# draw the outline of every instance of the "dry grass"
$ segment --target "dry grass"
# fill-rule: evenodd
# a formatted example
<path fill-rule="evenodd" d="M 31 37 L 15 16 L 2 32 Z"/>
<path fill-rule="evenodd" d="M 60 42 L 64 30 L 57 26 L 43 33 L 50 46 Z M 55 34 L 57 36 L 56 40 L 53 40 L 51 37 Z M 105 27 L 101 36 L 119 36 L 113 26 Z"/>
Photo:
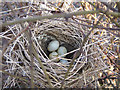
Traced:
<path fill-rule="evenodd" d="M 120 63 L 119 65 L 120 59 L 120 37 L 119 39 L 120 33 L 119 18 L 120 13 L 113 10 L 120 9 L 116 7 L 120 3 L 108 3 L 112 6 L 107 7 L 105 3 L 98 2 L 93 4 L 93 3 L 84 2 L 80 3 L 72 3 L 68 5 L 67 3 L 61 4 L 63 3 L 20 3 L 16 3 L 2 3 L 3 7 L 2 11 L 0 12 L 4 27 L 2 28 L 2 32 L 0 32 L 0 37 L 2 37 L 3 49 L 2 57 L 2 61 L 1 66 L 2 64 L 3 79 L 3 83 L 2 87 L 5 88 L 17 87 L 22 88 L 32 88 L 36 87 L 38 88 L 42 87 L 61 88 L 65 87 L 76 88 L 88 88 L 86 87 L 95 88 L 111 88 L 109 87 L 116 88 L 120 87 L 119 81 Z M 48 44 L 52 39 L 57 39 L 60 43 L 60 45 L 64 45 L 69 52 L 64 55 L 68 55 L 63 59 L 68 60 L 69 64 L 68 65 L 62 64 L 59 61 L 55 62 L 56 58 L 52 59 L 48 58 L 49 53 L 46 48 Z M 15 24 L 16 20 L 22 20 L 26 19 L 30 18 L 30 22 L 19 22 Z M 75 15 L 74 12 L 79 12 L 81 11 L 85 12 L 84 16 L 80 13 L 76 13 L 80 15 Z M 41 19 L 35 21 L 33 17 L 40 17 Z M 10 23 L 4 24 L 10 21 L 15 22 L 11 24 Z M 89 11 L 94 14 L 89 14 L 85 11 Z M 59 12 L 62 17 L 57 18 L 59 14 Z M 71 13 L 75 16 L 67 16 Z M 51 14 L 53 18 L 49 19 L 49 17 Z M 99 11 L 93 13 L 94 10 L 98 10 Z M 63 14 L 66 12 L 67 14 Z"/>

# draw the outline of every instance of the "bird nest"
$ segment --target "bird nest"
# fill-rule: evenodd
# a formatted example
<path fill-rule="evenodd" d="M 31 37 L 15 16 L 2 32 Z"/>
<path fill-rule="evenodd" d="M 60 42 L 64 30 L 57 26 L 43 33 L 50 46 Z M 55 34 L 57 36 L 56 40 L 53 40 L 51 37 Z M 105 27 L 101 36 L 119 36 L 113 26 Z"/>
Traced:
<path fill-rule="evenodd" d="M 64 88 L 70 87 L 74 88 L 79 87 L 79 88 L 88 86 L 93 87 L 95 84 L 95 80 L 99 78 L 100 71 L 108 69 L 110 67 L 107 63 L 106 58 L 107 56 L 103 54 L 102 49 L 103 51 L 102 46 L 107 47 L 109 46 L 110 38 L 111 38 L 110 33 L 110 32 L 104 30 L 104 31 L 100 29 L 95 29 L 92 33 L 88 38 L 88 39 L 84 45 L 83 44 L 85 36 L 87 35 L 90 30 L 91 29 L 86 26 L 80 25 L 76 20 L 69 18 L 69 22 L 63 18 L 60 18 L 56 19 L 52 19 L 38 20 L 32 23 L 31 24 L 31 25 L 26 28 L 29 23 L 27 22 L 21 24 L 17 24 L 9 26 L 4 30 L 2 34 L 4 35 L 8 35 L 6 40 L 11 40 L 7 47 L 2 46 L 6 49 L 3 55 L 3 62 L 6 66 L 2 67 L 11 74 L 16 76 L 12 77 L 10 77 L 6 75 L 3 81 L 5 87 L 9 86 L 10 87 L 14 86 L 20 87 L 18 86 L 25 87 L 30 87 L 30 84 L 31 78 L 36 88 L 37 87 L 50 87 L 50 82 L 53 87 L 58 87 L 59 89 L 64 82 Z M 50 52 L 47 50 L 48 44 L 53 40 L 58 40 L 60 44 L 60 46 L 63 46 L 67 48 L 67 53 L 65 53 L 66 57 L 58 56 L 57 58 L 66 60 L 69 62 L 66 64 L 64 64 L 59 61 L 55 62 L 56 58 L 51 59 L 49 57 Z M 71 64 L 73 60 L 73 58 L 78 50 L 80 53 L 80 48 L 82 48 L 82 52 L 75 58 L 73 63 Z M 102 33 L 103 38 L 99 36 L 98 32 Z M 79 21 L 83 24 L 85 22 Z M 9 39 L 11 38 L 15 38 L 13 40 Z M 80 18 L 81 20 L 80 16 L 75 18 Z M 13 77 L 18 77 L 15 79 Z M 24 17 L 24 14 L 23 16 L 20 17 Z M 5 43 L 4 41 L 3 44 Z M 24 78 L 19 78 L 22 77 Z"/>
<path fill-rule="evenodd" d="M 74 56 L 75 52 L 79 50 L 81 46 L 81 44 L 83 40 L 82 30 L 81 31 L 80 27 L 82 28 L 82 26 L 71 23 L 64 21 L 64 22 L 59 19 L 57 20 L 47 20 L 39 21 L 33 25 L 34 27 L 29 29 L 31 30 L 32 36 L 31 38 L 33 42 L 35 50 L 36 50 L 37 54 L 45 68 L 50 79 L 50 81 L 54 87 L 60 87 L 62 82 L 64 79 L 66 73 L 73 59 L 73 54 Z M 33 67 L 34 82 L 35 84 L 40 86 L 41 87 L 48 87 L 48 83 L 43 70 L 39 62 L 35 56 L 33 55 L 32 54 L 33 58 L 31 59 L 29 48 L 29 45 L 31 45 L 28 40 L 26 34 L 22 34 L 15 42 L 10 44 L 7 48 L 5 55 L 6 56 L 8 55 L 8 57 L 6 57 L 7 61 L 5 62 L 9 63 L 8 66 L 8 68 L 14 69 L 13 70 L 9 72 L 25 77 L 26 77 L 29 79 L 31 79 L 31 60 L 33 59 Z M 72 66 L 66 79 L 65 80 L 65 87 L 82 87 L 85 85 L 85 81 L 87 85 L 92 79 L 92 77 L 97 71 L 95 73 L 95 70 L 102 68 L 104 68 L 103 61 L 99 60 L 92 60 L 92 58 L 90 55 L 92 52 L 83 48 L 83 51 L 81 55 L 77 58 L 75 60 Z M 58 40 L 60 43 L 60 45 L 65 46 L 67 49 L 66 57 L 63 58 L 59 56 L 60 59 L 64 59 L 68 61 L 68 64 L 64 64 L 59 61 L 55 62 L 56 58 L 50 59 L 49 57 L 49 53 L 50 53 L 47 49 L 49 42 L 55 39 Z M 16 26 L 17 25 L 10 27 L 14 29 L 15 30 L 20 25 Z M 32 50 L 31 52 L 34 54 L 34 53 Z M 25 22 L 24 26 L 26 24 Z M 11 63 L 14 62 L 16 63 Z M 92 67 L 95 66 L 94 68 Z M 14 49 L 13 47 L 14 45 Z"/>

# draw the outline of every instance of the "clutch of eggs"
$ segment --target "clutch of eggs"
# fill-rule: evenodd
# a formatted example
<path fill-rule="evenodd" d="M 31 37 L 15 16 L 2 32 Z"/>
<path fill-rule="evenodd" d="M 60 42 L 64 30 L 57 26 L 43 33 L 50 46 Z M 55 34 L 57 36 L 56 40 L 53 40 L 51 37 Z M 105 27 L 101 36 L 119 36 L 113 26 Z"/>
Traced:
<path fill-rule="evenodd" d="M 56 40 L 54 40 L 49 43 L 47 48 L 49 52 L 52 52 L 49 54 L 49 58 L 52 59 L 65 54 L 66 52 L 67 54 L 67 50 L 64 46 L 60 46 L 59 48 L 59 42 Z M 66 64 L 64 63 L 68 63 L 68 61 L 64 60 L 60 60 L 60 62 Z M 57 58 L 56 61 L 59 61 L 59 58 Z M 66 56 L 61 56 L 64 57 Z M 57 49 L 57 53 L 56 51 Z"/>

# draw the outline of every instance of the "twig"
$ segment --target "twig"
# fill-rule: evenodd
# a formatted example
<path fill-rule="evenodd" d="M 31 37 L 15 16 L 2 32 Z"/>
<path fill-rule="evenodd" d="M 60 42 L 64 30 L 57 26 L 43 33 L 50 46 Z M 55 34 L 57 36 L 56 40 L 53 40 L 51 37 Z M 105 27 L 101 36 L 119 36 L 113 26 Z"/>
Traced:
<path fill-rule="evenodd" d="M 23 7 L 13 9 L 14 12 L 15 11 L 22 9 L 28 8 L 30 6 L 25 6 Z M 13 11 L 12 10 L 7 10 L 8 11 L 4 11 L 0 12 L 0 14 L 4 15 L 3 14 L 5 13 Z"/>
<path fill-rule="evenodd" d="M 52 88 L 53 87 L 51 83 L 50 79 L 45 68 L 44 67 L 44 66 L 41 61 L 40 58 L 39 58 L 34 46 L 33 42 L 30 44 L 32 45 L 33 53 L 38 61 L 44 73 L 50 87 Z"/>
<path fill-rule="evenodd" d="M 97 24 L 96 28 L 108 30 L 119 31 L 120 31 L 120 28 L 109 28 L 98 25 Z M 93 26 L 81 23 L 76 21 L 76 22 L 68 20 L 68 22 L 74 23 L 85 26 L 90 28 L 94 27 Z M 64 21 L 66 20 L 52 19 L 55 20 L 60 21 Z M 74 20 L 75 20 L 75 19 L 74 18 Z"/>
<path fill-rule="evenodd" d="M 8 46 L 15 40 L 17 39 L 15 38 L 17 38 L 23 33 L 28 30 L 29 26 L 29 24 L 26 28 L 17 35 L 11 40 L 9 42 L 5 47 L 2 52 L 2 56 L 3 56 Z"/>
<path fill-rule="evenodd" d="M 70 17 L 74 15 L 79 15 L 90 14 L 99 13 L 99 11 L 83 11 L 79 12 L 76 12 L 67 14 L 65 13 L 57 14 L 45 16 L 41 16 L 31 17 L 26 18 L 14 21 L 11 21 L 1 24 L 0 27 L 4 27 L 9 25 L 13 25 L 19 23 L 26 22 L 24 21 L 29 21 L 33 22 L 37 20 L 48 19 L 56 18 L 67 17 L 69 16 Z"/>
<path fill-rule="evenodd" d="M 25 32 L 25 33 L 27 37 L 29 43 L 28 50 L 30 54 L 31 60 L 30 64 L 31 63 L 30 67 L 31 75 L 31 88 L 34 88 L 34 75 L 33 70 L 34 72 L 33 65 L 33 60 L 32 51 L 34 51 L 30 49 L 32 49 L 32 41 L 31 37 L 32 37 L 30 30 L 28 31 Z M 29 25 L 30 25 L 30 24 L 29 23 Z"/>
<path fill-rule="evenodd" d="M 25 22 L 25 21 L 29 21 L 33 22 L 37 20 L 48 19 L 56 18 L 67 17 L 72 17 L 74 15 L 82 15 L 89 14 L 100 13 L 100 10 L 95 10 L 97 11 L 83 11 L 70 13 L 66 14 L 66 13 L 57 14 L 45 16 L 43 16 L 31 17 L 27 18 L 14 21 L 11 21 L 1 24 L 0 27 L 4 27 L 10 25 L 12 25 Z M 120 13 L 114 12 L 115 13 L 111 12 L 107 12 L 108 15 L 112 15 L 116 17 L 120 17 Z M 102 11 L 102 13 L 105 13 L 105 11 Z"/>
<path fill-rule="evenodd" d="M 85 36 L 81 46 L 80 49 L 81 50 L 76 51 L 74 55 L 73 56 L 72 62 L 71 62 L 65 75 L 64 79 L 61 84 L 61 89 L 62 89 L 66 78 L 67 78 L 69 72 L 76 58 L 80 55 L 81 55 L 81 54 L 83 51 L 83 47 L 87 41 L 89 37 L 89 36 L 94 29 L 95 27 L 96 29 L 96 27 L 101 19 L 102 19 L 104 15 L 103 14 L 97 22 L 92 29 L 93 30 L 89 30 L 91 31 Z"/>

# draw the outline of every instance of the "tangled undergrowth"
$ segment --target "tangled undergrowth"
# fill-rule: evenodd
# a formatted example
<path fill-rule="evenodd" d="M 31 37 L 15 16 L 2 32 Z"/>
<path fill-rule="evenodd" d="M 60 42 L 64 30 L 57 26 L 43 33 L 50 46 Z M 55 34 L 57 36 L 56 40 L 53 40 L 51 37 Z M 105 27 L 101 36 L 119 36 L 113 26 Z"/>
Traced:
<path fill-rule="evenodd" d="M 0 38 L 2 38 L 2 64 L 1 62 L 2 68 L 2 88 L 62 88 L 120 88 L 120 45 L 119 47 L 120 41 L 120 2 L 107 3 L 103 2 L 97 2 L 93 3 L 87 2 L 72 2 L 67 2 L 55 3 L 45 2 L 47 3 L 41 2 L 10 2 L 12 3 L 7 2 L 1 3 L 2 8 L 1 15 L 1 19 L 3 23 L 1 24 L 2 28 L 2 32 L 0 32 Z M 67 52 L 63 56 L 59 56 L 50 60 L 49 56 L 50 52 L 47 50 L 48 44 L 53 40 L 58 40 L 61 45 L 67 48 Z M 61 59 L 69 61 L 65 64 L 60 62 Z M 57 58 L 60 60 L 56 61 L 56 59 Z"/>

